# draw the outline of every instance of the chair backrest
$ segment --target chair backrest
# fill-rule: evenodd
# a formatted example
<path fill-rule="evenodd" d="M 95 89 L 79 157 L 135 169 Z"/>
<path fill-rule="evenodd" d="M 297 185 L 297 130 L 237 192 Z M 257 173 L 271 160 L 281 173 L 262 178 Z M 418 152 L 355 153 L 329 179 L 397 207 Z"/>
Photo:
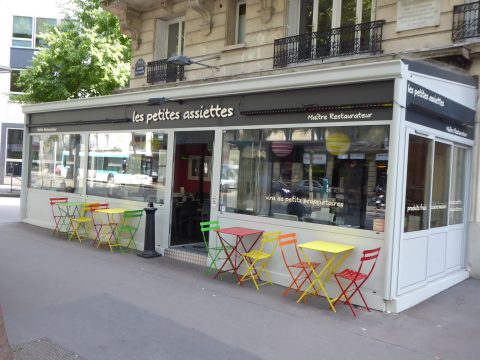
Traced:
<path fill-rule="evenodd" d="M 366 275 L 366 277 L 363 282 L 365 282 L 373 271 L 375 267 L 381 248 L 380 247 L 372 249 L 362 251 L 362 256 L 360 259 L 360 263 L 359 268 L 357 273 L 357 277 L 360 273 L 362 273 Z"/>
<path fill-rule="evenodd" d="M 56 197 L 52 198 L 49 198 L 49 200 L 53 217 L 58 219 L 62 214 L 61 210 L 57 208 L 57 204 L 61 203 L 65 203 L 68 202 L 68 198 L 66 197 Z"/>
<path fill-rule="evenodd" d="M 143 210 L 126 210 L 124 213 L 124 219 L 125 219 L 138 218 L 136 219 L 142 218 L 143 214 Z"/>
<path fill-rule="evenodd" d="M 279 244 L 281 251 L 283 260 L 287 268 L 292 265 L 301 261 L 300 255 L 298 251 L 296 233 L 287 233 L 289 234 L 284 234 L 280 236 L 280 240 Z M 287 253 L 286 247 L 293 247 L 294 251 L 288 251 Z"/>
<path fill-rule="evenodd" d="M 276 231 L 278 232 L 272 232 L 264 233 L 262 234 L 260 251 L 265 251 L 265 245 L 273 243 L 273 247 L 270 252 L 272 256 L 275 252 L 277 248 L 279 240 L 280 234 L 281 236 L 281 231 Z"/>
<path fill-rule="evenodd" d="M 208 235 L 210 231 L 214 231 L 220 229 L 219 221 L 218 220 L 215 220 L 211 221 L 204 221 L 200 222 L 200 230 L 202 234 L 202 237 L 206 246 L 208 246 Z"/>

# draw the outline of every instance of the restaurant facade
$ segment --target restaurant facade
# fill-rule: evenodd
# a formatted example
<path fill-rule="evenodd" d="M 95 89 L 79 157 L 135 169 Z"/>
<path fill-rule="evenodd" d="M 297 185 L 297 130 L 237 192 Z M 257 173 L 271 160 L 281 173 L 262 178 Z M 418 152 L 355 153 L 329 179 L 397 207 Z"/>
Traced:
<path fill-rule="evenodd" d="M 156 250 L 164 255 L 171 249 L 190 249 L 202 243 L 198 224 L 202 220 L 219 220 L 221 226 L 243 226 L 267 231 L 296 232 L 299 242 L 326 240 L 356 246 L 344 265 L 356 267 L 363 250 L 381 247 L 380 262 L 362 291 L 372 309 L 400 312 L 469 277 L 466 264 L 469 205 L 471 184 L 477 91 L 475 79 L 424 62 L 392 60 L 380 62 L 207 83 L 193 83 L 87 99 L 24 106 L 25 122 L 24 159 L 22 198 L 22 218 L 24 222 L 49 228 L 53 226 L 48 198 L 61 195 L 73 201 L 107 202 L 113 207 L 139 210 L 151 202 L 156 208 Z M 274 283 L 288 287 L 290 278 L 278 253 L 269 264 Z M 135 238 L 138 248 L 143 247 L 143 223 Z M 329 293 L 339 293 L 332 282 Z"/>

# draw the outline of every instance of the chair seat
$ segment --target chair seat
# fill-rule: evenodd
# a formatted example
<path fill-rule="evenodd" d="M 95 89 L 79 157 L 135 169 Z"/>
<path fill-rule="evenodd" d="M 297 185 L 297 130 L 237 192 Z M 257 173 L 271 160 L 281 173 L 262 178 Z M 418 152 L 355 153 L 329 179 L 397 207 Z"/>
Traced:
<path fill-rule="evenodd" d="M 90 222 L 93 220 L 89 217 L 80 217 L 76 218 L 72 218 L 71 221 L 79 223 L 83 223 Z"/>
<path fill-rule="evenodd" d="M 334 275 L 345 279 L 352 280 L 356 279 L 357 280 L 362 280 L 367 278 L 367 275 L 350 269 L 346 269 L 341 272 Z"/>
<path fill-rule="evenodd" d="M 303 261 L 300 262 L 292 265 L 290 267 L 305 269 L 310 268 L 309 264 L 307 262 Z M 312 262 L 311 264 L 313 268 L 317 268 L 320 264 L 321 263 L 316 262 Z"/>
<path fill-rule="evenodd" d="M 272 256 L 270 255 L 272 254 L 259 250 L 254 250 L 247 253 L 242 253 L 242 256 L 248 257 L 255 260 L 259 260 L 266 259 Z"/>

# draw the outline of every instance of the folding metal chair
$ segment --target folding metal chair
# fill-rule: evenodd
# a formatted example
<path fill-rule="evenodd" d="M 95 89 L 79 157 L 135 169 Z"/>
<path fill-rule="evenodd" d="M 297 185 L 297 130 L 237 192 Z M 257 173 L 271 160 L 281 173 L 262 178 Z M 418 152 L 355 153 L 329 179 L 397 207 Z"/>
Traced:
<path fill-rule="evenodd" d="M 141 219 L 143 215 L 143 210 L 125 210 L 122 221 L 118 229 L 118 235 L 120 240 L 123 238 L 122 235 L 125 234 L 127 235 L 128 242 L 126 246 L 128 249 L 133 242 L 136 251 L 137 249 L 135 241 L 134 242 L 134 237 L 140 225 Z"/>
<path fill-rule="evenodd" d="M 96 243 L 100 241 L 100 236 L 103 228 L 107 226 L 110 227 L 109 223 L 104 221 L 101 216 L 97 216 L 95 215 L 95 211 L 101 209 L 108 209 L 110 204 L 106 203 L 97 203 L 99 204 L 95 204 L 95 208 L 91 211 L 93 226 L 95 234 L 95 239 L 91 242 L 94 247 Z"/>
<path fill-rule="evenodd" d="M 62 228 L 70 225 L 68 222 L 68 214 L 60 209 L 58 205 L 60 203 L 64 203 L 68 202 L 68 197 L 56 197 L 54 198 L 49 198 L 52 214 L 54 221 L 54 229 L 52 235 L 62 232 Z"/>
<path fill-rule="evenodd" d="M 93 213 L 98 207 L 100 203 L 92 203 L 90 204 L 86 204 L 81 208 L 80 212 L 80 216 L 76 218 L 73 218 L 70 220 L 73 228 L 73 230 L 69 237 L 70 241 L 75 235 L 80 243 L 88 238 L 88 233 L 87 224 L 93 224 Z M 80 233 L 80 227 L 84 231 Z M 87 213 L 90 213 L 90 216 L 87 216 Z"/>
<path fill-rule="evenodd" d="M 364 304 L 368 312 L 370 310 L 361 292 L 360 288 L 368 279 L 375 267 L 381 247 L 363 251 L 363 254 L 360 260 L 360 264 L 358 270 L 346 269 L 340 272 L 334 274 L 336 280 L 341 290 L 341 294 L 333 301 L 333 307 L 342 297 L 346 300 L 342 301 L 349 306 L 355 318 L 356 314 L 352 305 L 351 300 L 354 295 L 358 293 Z M 346 286 L 342 286 L 340 279 L 347 280 Z"/>
<path fill-rule="evenodd" d="M 317 262 L 312 262 L 309 266 L 309 263 L 302 260 L 297 245 L 296 233 L 288 233 L 279 236 L 280 241 L 279 244 L 281 251 L 283 260 L 288 271 L 292 279 L 292 281 L 286 290 L 284 291 L 283 296 L 287 296 L 291 289 L 298 293 L 302 293 L 301 287 L 307 282 L 312 283 L 312 266 L 314 270 L 321 264 Z M 287 250 L 287 248 L 294 248 L 291 250 Z M 304 297 L 304 302 L 306 302 Z"/>
<path fill-rule="evenodd" d="M 200 222 L 200 229 L 204 243 L 206 249 L 208 254 L 208 258 L 211 260 L 209 264 L 207 258 L 207 268 L 204 275 L 208 275 L 212 269 L 213 270 L 217 271 L 219 270 L 217 266 L 216 261 L 219 257 L 224 251 L 222 245 L 210 246 L 209 240 L 209 236 L 210 232 L 220 229 L 219 221 L 206 221 Z"/>
<path fill-rule="evenodd" d="M 259 290 L 259 286 L 267 284 L 274 284 L 266 267 L 273 256 L 278 246 L 279 238 L 281 232 L 271 232 L 269 233 L 264 233 L 262 236 L 260 249 L 250 251 L 246 253 L 241 253 L 246 265 L 247 270 L 239 281 L 240 286 L 245 281 L 251 279 L 254 283 L 257 290 Z M 269 252 L 265 250 L 265 245 L 274 243 Z M 260 276 L 263 272 L 268 281 L 261 281 Z"/>

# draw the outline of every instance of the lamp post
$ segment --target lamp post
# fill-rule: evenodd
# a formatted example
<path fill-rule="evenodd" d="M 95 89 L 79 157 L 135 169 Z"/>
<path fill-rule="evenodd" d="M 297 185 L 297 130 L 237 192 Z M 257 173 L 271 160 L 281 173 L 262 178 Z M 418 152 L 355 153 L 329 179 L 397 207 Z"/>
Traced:
<path fill-rule="evenodd" d="M 203 63 L 204 62 L 195 61 L 188 57 L 183 55 L 176 55 L 178 56 L 173 56 L 167 59 L 167 62 L 172 63 L 178 65 L 190 65 L 195 64 L 210 68 L 217 69 L 218 71 L 219 67 L 217 66 L 213 66 Z M 204 58 L 203 60 L 215 59 L 219 57 L 217 56 L 212 56 L 214 57 Z"/>

